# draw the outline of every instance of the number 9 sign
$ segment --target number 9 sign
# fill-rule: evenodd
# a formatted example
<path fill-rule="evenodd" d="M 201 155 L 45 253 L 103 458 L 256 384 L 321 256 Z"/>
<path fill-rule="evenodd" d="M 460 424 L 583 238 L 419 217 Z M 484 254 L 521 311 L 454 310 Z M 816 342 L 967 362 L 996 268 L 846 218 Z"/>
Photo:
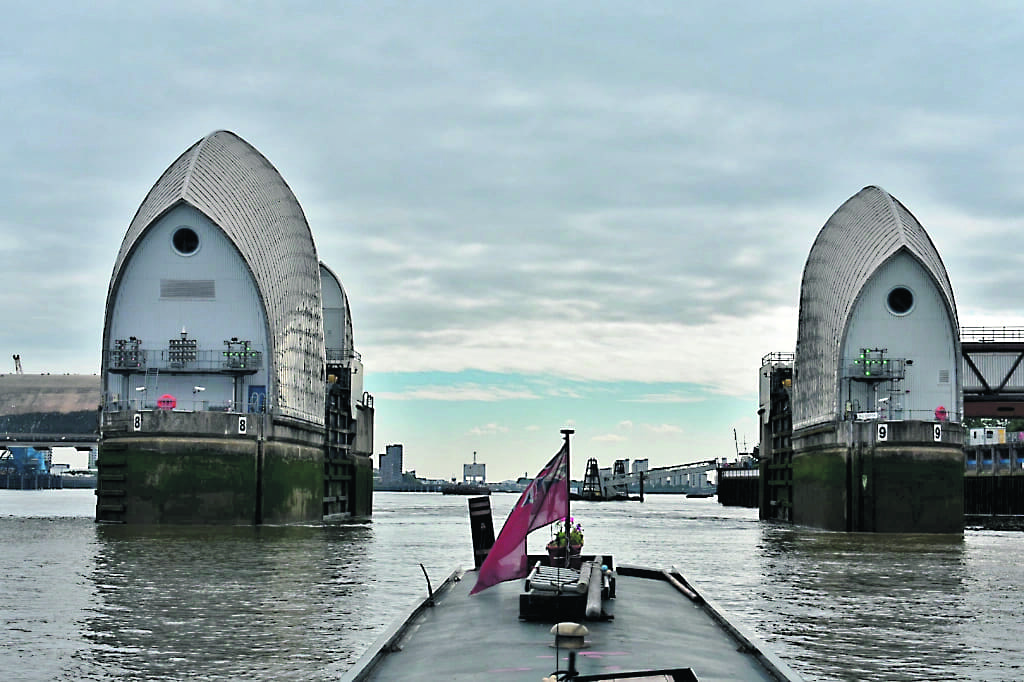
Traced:
<path fill-rule="evenodd" d="M 876 440 L 880 442 L 887 441 L 888 437 L 888 424 L 882 423 L 878 423 L 876 431 Z"/>

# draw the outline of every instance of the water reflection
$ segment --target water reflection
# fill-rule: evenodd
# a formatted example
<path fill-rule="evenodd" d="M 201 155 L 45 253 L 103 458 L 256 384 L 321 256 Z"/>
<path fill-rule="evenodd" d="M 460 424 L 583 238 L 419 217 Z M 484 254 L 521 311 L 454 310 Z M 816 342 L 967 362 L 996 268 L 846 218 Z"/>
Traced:
<path fill-rule="evenodd" d="M 38 680 L 203 679 L 335 679 L 392 623 L 427 591 L 419 565 L 424 563 L 435 585 L 452 567 L 473 565 L 467 500 L 427 494 L 380 493 L 371 524 L 300 527 L 131 527 L 94 525 L 92 491 L 51 491 L 44 496 L 16 496 L 16 515 L 0 496 L 1 600 L 8 646 L 0 649 L 0 669 L 9 677 Z M 703 591 L 760 636 L 809 680 L 1022 679 L 1020 630 L 1024 620 L 1024 534 L 971 531 L 962 536 L 852 535 L 760 523 L 754 510 L 721 507 L 715 500 L 693 500 L 675 496 L 649 496 L 645 503 L 573 503 L 573 514 L 585 524 L 587 548 L 612 552 L 618 562 L 678 568 Z M 495 526 L 503 522 L 517 496 L 493 495 Z M 541 551 L 546 538 L 540 532 L 530 539 L 531 551 Z M 81 512 L 70 514 L 66 505 L 81 502 Z"/>
<path fill-rule="evenodd" d="M 356 557 L 364 556 L 374 537 L 370 525 L 342 525 L 319 527 L 163 527 L 97 526 L 98 546 L 92 575 L 97 601 L 92 616 L 85 621 L 83 636 L 91 645 L 83 654 L 84 671 L 112 678 L 160 679 L 188 677 L 231 678 L 299 677 L 306 679 L 335 678 L 362 649 L 339 650 L 339 631 L 351 627 L 368 596 Z"/>
<path fill-rule="evenodd" d="M 965 606 L 965 542 L 961 535 L 880 535 L 835 533 L 764 524 L 758 549 L 764 581 L 758 595 L 771 622 L 763 624 L 762 634 L 799 668 L 799 661 L 830 679 L 951 679 L 963 670 L 965 653 L 961 631 L 973 616 Z M 879 659 L 889 662 L 880 669 Z"/>

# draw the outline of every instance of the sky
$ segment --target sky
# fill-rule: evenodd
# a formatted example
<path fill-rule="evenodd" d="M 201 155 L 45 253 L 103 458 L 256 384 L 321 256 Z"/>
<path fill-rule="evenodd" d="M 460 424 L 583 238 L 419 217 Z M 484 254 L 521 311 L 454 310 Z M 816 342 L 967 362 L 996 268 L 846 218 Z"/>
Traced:
<path fill-rule="evenodd" d="M 880 185 L 907 206 L 931 235 L 952 280 L 961 326 L 1024 326 L 1019 294 L 1024 262 L 1018 236 L 1024 215 L 1024 88 L 1019 87 L 1024 53 L 1024 14 L 1014 2 L 494 2 L 299 2 L 41 2 L 7 5 L 0 45 L 0 249 L 4 265 L 0 335 L 3 353 L 20 353 L 26 373 L 98 373 L 105 298 L 117 251 L 136 209 L 162 172 L 191 144 L 216 129 L 232 130 L 262 152 L 287 180 L 307 215 L 320 258 L 340 276 L 351 302 L 355 339 L 375 408 L 375 451 L 403 443 L 406 468 L 434 478 L 458 477 L 475 452 L 492 481 L 535 474 L 561 445 L 560 429 L 573 427 L 573 477 L 582 478 L 586 459 L 648 458 L 652 468 L 732 455 L 757 443 L 757 377 L 762 355 L 794 349 L 802 269 L 815 237 L 833 211 L 866 185 Z"/>

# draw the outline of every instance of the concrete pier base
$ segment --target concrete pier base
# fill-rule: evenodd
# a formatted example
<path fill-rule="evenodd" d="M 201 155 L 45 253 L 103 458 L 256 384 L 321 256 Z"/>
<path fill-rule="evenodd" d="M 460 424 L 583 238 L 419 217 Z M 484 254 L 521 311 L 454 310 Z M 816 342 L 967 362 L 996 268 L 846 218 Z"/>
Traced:
<path fill-rule="evenodd" d="M 324 457 L 321 434 L 305 433 L 288 423 L 260 424 L 263 415 L 247 415 L 246 433 L 238 433 L 238 414 L 145 412 L 137 423 L 131 413 L 121 420 L 108 418 L 99 447 L 96 521 L 139 524 L 242 524 L 320 522 L 323 516 Z"/>
<path fill-rule="evenodd" d="M 141 524 L 236 524 L 318 522 L 322 519 L 322 453 L 319 449 L 289 444 L 265 443 L 260 454 L 256 441 L 203 438 L 150 437 L 107 440 L 101 447 L 99 461 L 97 520 Z"/>
<path fill-rule="evenodd" d="M 935 423 L 933 422 L 839 422 L 794 433 L 794 452 L 792 461 L 793 521 L 798 524 L 838 531 L 904 533 L 962 533 L 964 525 L 963 432 L 959 425 L 939 425 L 939 440 L 934 439 Z M 878 424 L 885 425 L 885 440 L 878 441 Z"/>

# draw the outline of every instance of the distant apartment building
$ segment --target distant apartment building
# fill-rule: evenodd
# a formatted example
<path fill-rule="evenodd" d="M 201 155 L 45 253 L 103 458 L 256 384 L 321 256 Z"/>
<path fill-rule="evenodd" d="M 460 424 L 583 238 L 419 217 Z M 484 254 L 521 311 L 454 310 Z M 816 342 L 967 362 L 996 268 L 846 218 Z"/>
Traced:
<path fill-rule="evenodd" d="M 403 444 L 391 444 L 386 446 L 386 452 L 380 455 L 380 464 L 379 469 L 381 482 L 385 484 L 397 483 L 402 480 L 403 462 Z"/>
<path fill-rule="evenodd" d="M 647 472 L 649 469 L 649 460 L 645 458 L 643 459 L 637 459 L 632 462 L 631 473 L 636 474 L 642 472 Z"/>

